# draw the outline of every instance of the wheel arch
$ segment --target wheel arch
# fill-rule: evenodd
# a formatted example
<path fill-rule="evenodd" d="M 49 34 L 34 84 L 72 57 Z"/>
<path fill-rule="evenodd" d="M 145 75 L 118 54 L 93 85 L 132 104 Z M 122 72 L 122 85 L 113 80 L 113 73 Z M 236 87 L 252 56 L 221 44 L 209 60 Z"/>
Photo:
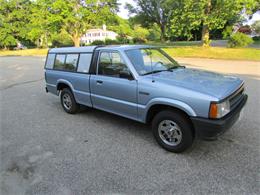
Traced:
<path fill-rule="evenodd" d="M 65 88 L 69 88 L 72 92 L 73 94 L 73 89 L 74 89 L 71 83 L 65 80 L 61 79 L 59 80 L 58 80 L 56 85 L 57 87 L 57 93 L 58 95 L 60 91 Z"/>
<path fill-rule="evenodd" d="M 155 116 L 160 112 L 164 110 L 169 110 L 175 112 L 176 112 L 186 118 L 190 125 L 192 130 L 192 134 L 194 138 L 195 136 L 195 131 L 194 126 L 190 117 L 189 113 L 185 110 L 180 108 L 173 105 L 165 104 L 155 104 L 151 106 L 147 112 L 146 117 L 146 121 L 145 121 L 147 124 L 151 124 L 152 121 Z"/>
<path fill-rule="evenodd" d="M 145 112 L 145 122 L 147 123 L 151 122 L 152 118 L 159 112 L 166 109 L 169 109 L 177 111 L 183 114 L 187 117 L 190 118 L 191 116 L 195 118 L 196 114 L 194 110 L 187 104 L 183 102 L 177 100 L 169 99 L 168 98 L 166 99 L 154 100 L 148 104 L 148 105 Z"/>

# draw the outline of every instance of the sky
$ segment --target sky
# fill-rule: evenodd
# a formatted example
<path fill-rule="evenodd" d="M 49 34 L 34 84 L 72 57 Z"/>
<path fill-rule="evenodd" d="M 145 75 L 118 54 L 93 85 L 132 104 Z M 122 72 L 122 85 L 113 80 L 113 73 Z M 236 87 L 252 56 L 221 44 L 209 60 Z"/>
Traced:
<path fill-rule="evenodd" d="M 129 14 L 127 9 L 124 8 L 125 4 L 128 3 L 134 5 L 135 5 L 134 1 L 132 0 L 121 0 L 117 1 L 122 5 L 119 6 L 119 10 L 120 10 L 118 14 L 119 16 L 125 19 L 128 19 L 129 18 L 128 15 Z"/>
<path fill-rule="evenodd" d="M 129 17 L 129 15 L 127 14 L 129 14 L 127 9 L 124 8 L 124 7 L 126 3 L 131 3 L 129 4 L 135 5 L 134 1 L 132 0 L 119 0 L 118 2 L 120 3 L 118 15 L 123 18 L 126 19 L 130 18 Z M 260 20 L 260 10 L 258 11 L 253 15 L 252 19 L 247 21 L 245 24 L 249 24 L 250 25 L 254 23 L 255 21 Z"/>

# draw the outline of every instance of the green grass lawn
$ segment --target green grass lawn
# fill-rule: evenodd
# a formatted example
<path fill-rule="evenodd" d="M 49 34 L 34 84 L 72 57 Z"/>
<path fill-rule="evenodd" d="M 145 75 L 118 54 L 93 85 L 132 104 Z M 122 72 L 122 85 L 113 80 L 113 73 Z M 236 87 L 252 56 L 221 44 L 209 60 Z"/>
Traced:
<path fill-rule="evenodd" d="M 175 57 L 180 57 L 201 58 L 223 59 L 234 60 L 247 60 L 260 61 L 260 49 L 248 48 L 240 48 L 232 49 L 234 48 L 214 47 L 205 48 L 198 46 L 184 46 L 166 47 L 163 45 L 164 49 L 170 56 Z M 0 56 L 45 56 L 47 53 L 47 49 L 29 49 L 25 50 L 12 51 L 6 50 L 0 50 Z M 184 45 L 188 43 L 182 43 Z"/>
<path fill-rule="evenodd" d="M 0 50 L 0 56 L 46 56 L 48 49 L 26 49 L 24 50 Z"/>
<path fill-rule="evenodd" d="M 197 46 L 192 46 L 194 47 L 184 47 L 164 48 L 164 49 L 170 56 L 175 57 L 188 57 L 193 58 L 191 57 L 198 58 L 207 58 L 217 59 L 238 60 L 247 60 L 260 61 L 260 49 L 248 48 L 233 48 L 213 47 L 205 48 Z"/>
<path fill-rule="evenodd" d="M 191 46 L 199 46 L 201 45 L 201 41 L 176 41 L 174 42 L 163 42 L 165 43 L 157 42 L 148 42 L 149 45 L 153 45 L 163 47 L 176 47 Z"/>

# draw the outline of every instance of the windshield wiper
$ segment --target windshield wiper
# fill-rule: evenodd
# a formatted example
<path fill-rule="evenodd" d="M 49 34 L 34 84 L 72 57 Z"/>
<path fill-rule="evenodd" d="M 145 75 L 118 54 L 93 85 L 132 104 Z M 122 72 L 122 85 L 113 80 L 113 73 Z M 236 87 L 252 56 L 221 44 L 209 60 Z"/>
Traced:
<path fill-rule="evenodd" d="M 153 70 L 153 71 L 142 74 L 143 75 L 147 75 L 156 73 L 164 71 L 171 71 L 167 69 L 165 70 Z"/>
<path fill-rule="evenodd" d="M 171 70 L 181 68 L 187 68 L 185 66 L 177 65 L 179 66 L 174 66 L 167 69 L 167 70 Z"/>
<path fill-rule="evenodd" d="M 146 75 L 152 74 L 164 71 L 168 71 L 172 72 L 173 69 L 182 68 L 187 68 L 184 66 L 174 66 L 172 67 L 167 69 L 161 70 L 153 70 L 153 71 L 142 74 L 143 76 Z"/>

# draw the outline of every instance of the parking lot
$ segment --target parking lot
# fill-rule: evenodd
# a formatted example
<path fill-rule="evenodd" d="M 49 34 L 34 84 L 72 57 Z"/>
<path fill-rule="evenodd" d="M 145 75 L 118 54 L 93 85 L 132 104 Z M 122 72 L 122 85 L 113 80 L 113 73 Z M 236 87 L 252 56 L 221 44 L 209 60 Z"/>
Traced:
<path fill-rule="evenodd" d="M 208 141 L 196 140 L 192 148 L 181 154 L 175 154 L 166 151 L 157 145 L 148 126 L 104 112 L 91 109 L 83 108 L 80 113 L 73 115 L 66 114 L 61 107 L 58 97 L 45 93 L 44 73 L 43 66 L 45 58 L 41 57 L 0 57 L 1 78 L 1 97 L 0 101 L 1 117 L 0 148 L 1 152 L 0 173 L 1 189 L 0 194 L 59 194 L 63 195 L 92 194 L 260 194 L 260 154 L 259 150 L 260 146 L 260 62 L 212 60 L 208 59 L 177 59 L 180 63 L 191 67 L 212 70 L 232 74 L 240 77 L 245 80 L 249 97 L 248 102 L 239 121 L 227 132 L 215 141 Z"/>

